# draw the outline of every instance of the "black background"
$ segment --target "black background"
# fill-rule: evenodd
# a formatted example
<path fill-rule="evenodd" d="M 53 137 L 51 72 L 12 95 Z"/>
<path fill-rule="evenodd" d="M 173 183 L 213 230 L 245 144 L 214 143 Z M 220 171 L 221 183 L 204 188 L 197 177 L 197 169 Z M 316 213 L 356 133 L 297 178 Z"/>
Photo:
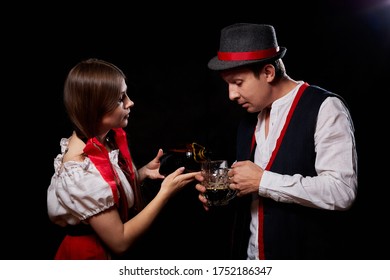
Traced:
<path fill-rule="evenodd" d="M 227 88 L 218 75 L 207 68 L 207 62 L 217 53 L 221 28 L 237 22 L 270 23 L 276 28 L 279 45 L 288 47 L 284 60 L 288 73 L 292 78 L 320 86 L 343 96 L 349 105 L 355 124 L 359 163 L 359 195 L 352 210 L 351 235 L 351 259 L 387 259 L 389 246 L 388 237 L 388 182 L 385 169 L 387 157 L 387 116 L 385 107 L 388 96 L 390 35 L 390 5 L 378 6 L 386 1 L 335 1 L 327 0 L 304 5 L 293 1 L 266 3 L 260 1 L 230 4 L 222 3 L 214 8 L 192 2 L 180 5 L 148 4 L 143 7 L 129 7 L 130 4 L 110 2 L 111 4 L 56 2 L 56 6 L 24 5 L 3 10 L 10 20 L 2 19 L 3 71 L 3 162 L 3 210 L 1 259 L 52 259 L 62 234 L 47 218 L 46 193 L 53 171 L 53 160 L 60 150 L 59 142 L 62 137 L 68 137 L 71 131 L 62 103 L 62 88 L 67 71 L 83 58 L 96 57 L 113 62 L 125 72 L 129 81 L 129 96 L 135 103 L 126 129 L 130 138 L 130 146 L 135 162 L 141 167 L 156 155 L 158 148 L 168 148 L 182 143 L 195 141 L 208 147 L 225 158 L 234 159 L 236 125 L 242 112 L 240 108 L 228 99 Z M 223 219 L 213 219 L 214 213 L 205 213 L 197 200 L 195 189 L 189 186 L 169 203 L 150 230 L 127 257 L 143 259 L 218 259 L 227 256 L 223 246 L 209 247 L 208 240 L 224 230 Z M 145 195 L 151 198 L 159 186 L 151 184 Z M 208 231 L 209 225 L 219 230 Z"/>

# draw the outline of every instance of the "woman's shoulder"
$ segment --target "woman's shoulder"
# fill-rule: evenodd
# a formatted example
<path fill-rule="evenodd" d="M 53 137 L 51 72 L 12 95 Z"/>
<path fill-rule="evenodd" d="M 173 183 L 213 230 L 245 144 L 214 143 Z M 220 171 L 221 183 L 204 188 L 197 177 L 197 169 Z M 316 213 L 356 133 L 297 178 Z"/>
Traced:
<path fill-rule="evenodd" d="M 63 155 L 64 153 L 63 159 L 63 163 L 71 161 L 82 162 L 86 159 L 85 158 L 83 150 L 85 146 L 85 143 L 75 134 L 77 133 L 73 133 L 71 137 L 65 140 L 63 138 L 61 145 L 62 147 L 65 146 L 65 150 L 63 147 Z"/>
<path fill-rule="evenodd" d="M 76 139 L 73 135 L 67 138 L 62 138 L 60 141 L 61 153 L 57 154 L 54 160 L 54 165 L 55 175 L 58 175 L 66 173 L 70 170 L 75 171 L 76 169 L 83 172 L 88 169 L 89 163 L 89 159 L 83 155 L 83 148 L 80 142 L 84 143 L 80 139 Z"/>

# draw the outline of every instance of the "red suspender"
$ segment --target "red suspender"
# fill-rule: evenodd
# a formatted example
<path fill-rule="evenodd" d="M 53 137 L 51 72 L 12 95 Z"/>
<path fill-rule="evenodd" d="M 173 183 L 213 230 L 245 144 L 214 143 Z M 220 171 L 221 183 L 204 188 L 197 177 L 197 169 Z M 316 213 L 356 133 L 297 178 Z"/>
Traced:
<path fill-rule="evenodd" d="M 272 153 L 271 157 L 265 169 L 266 170 L 270 170 L 271 167 L 278 151 L 292 116 L 297 104 L 305 89 L 309 86 L 308 83 L 303 83 L 299 89 L 294 99 L 286 119 L 286 121 L 278 138 L 276 144 L 275 148 Z M 265 259 L 264 244 L 264 212 L 263 201 L 262 197 L 259 197 L 258 218 L 258 239 L 259 259 L 263 260 Z"/>

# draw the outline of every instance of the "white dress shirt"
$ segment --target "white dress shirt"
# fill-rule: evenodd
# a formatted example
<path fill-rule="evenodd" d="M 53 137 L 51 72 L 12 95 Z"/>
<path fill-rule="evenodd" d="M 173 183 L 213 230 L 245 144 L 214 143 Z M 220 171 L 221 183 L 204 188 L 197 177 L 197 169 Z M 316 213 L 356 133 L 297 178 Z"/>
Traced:
<path fill-rule="evenodd" d="M 279 174 L 265 170 L 261 179 L 258 194 L 254 194 L 251 210 L 251 220 L 250 227 L 251 235 L 248 248 L 248 259 L 258 259 L 258 196 L 267 197 L 285 203 L 296 203 L 304 206 L 332 210 L 346 210 L 350 208 L 356 196 L 357 190 L 357 155 L 355 143 L 353 123 L 348 110 L 340 99 L 336 97 L 328 97 L 321 105 L 318 116 L 316 130 L 314 136 L 316 155 L 315 168 L 319 176 L 305 177 L 299 174 L 289 175 Z M 284 124 L 292 103 L 299 89 L 303 82 L 301 81 L 291 92 L 274 102 L 270 112 L 269 131 L 266 139 L 265 135 L 265 110 L 259 113 L 255 134 L 257 144 L 255 151 L 254 162 L 264 169 L 268 163 Z"/>

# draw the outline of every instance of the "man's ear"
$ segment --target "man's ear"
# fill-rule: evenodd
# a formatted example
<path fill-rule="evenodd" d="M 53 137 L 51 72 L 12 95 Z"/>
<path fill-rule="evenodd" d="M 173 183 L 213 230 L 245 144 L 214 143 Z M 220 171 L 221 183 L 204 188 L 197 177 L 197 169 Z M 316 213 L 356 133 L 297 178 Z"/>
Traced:
<path fill-rule="evenodd" d="M 275 77 L 275 67 L 271 64 L 266 64 L 263 69 L 263 73 L 268 82 L 274 81 L 273 80 Z"/>

